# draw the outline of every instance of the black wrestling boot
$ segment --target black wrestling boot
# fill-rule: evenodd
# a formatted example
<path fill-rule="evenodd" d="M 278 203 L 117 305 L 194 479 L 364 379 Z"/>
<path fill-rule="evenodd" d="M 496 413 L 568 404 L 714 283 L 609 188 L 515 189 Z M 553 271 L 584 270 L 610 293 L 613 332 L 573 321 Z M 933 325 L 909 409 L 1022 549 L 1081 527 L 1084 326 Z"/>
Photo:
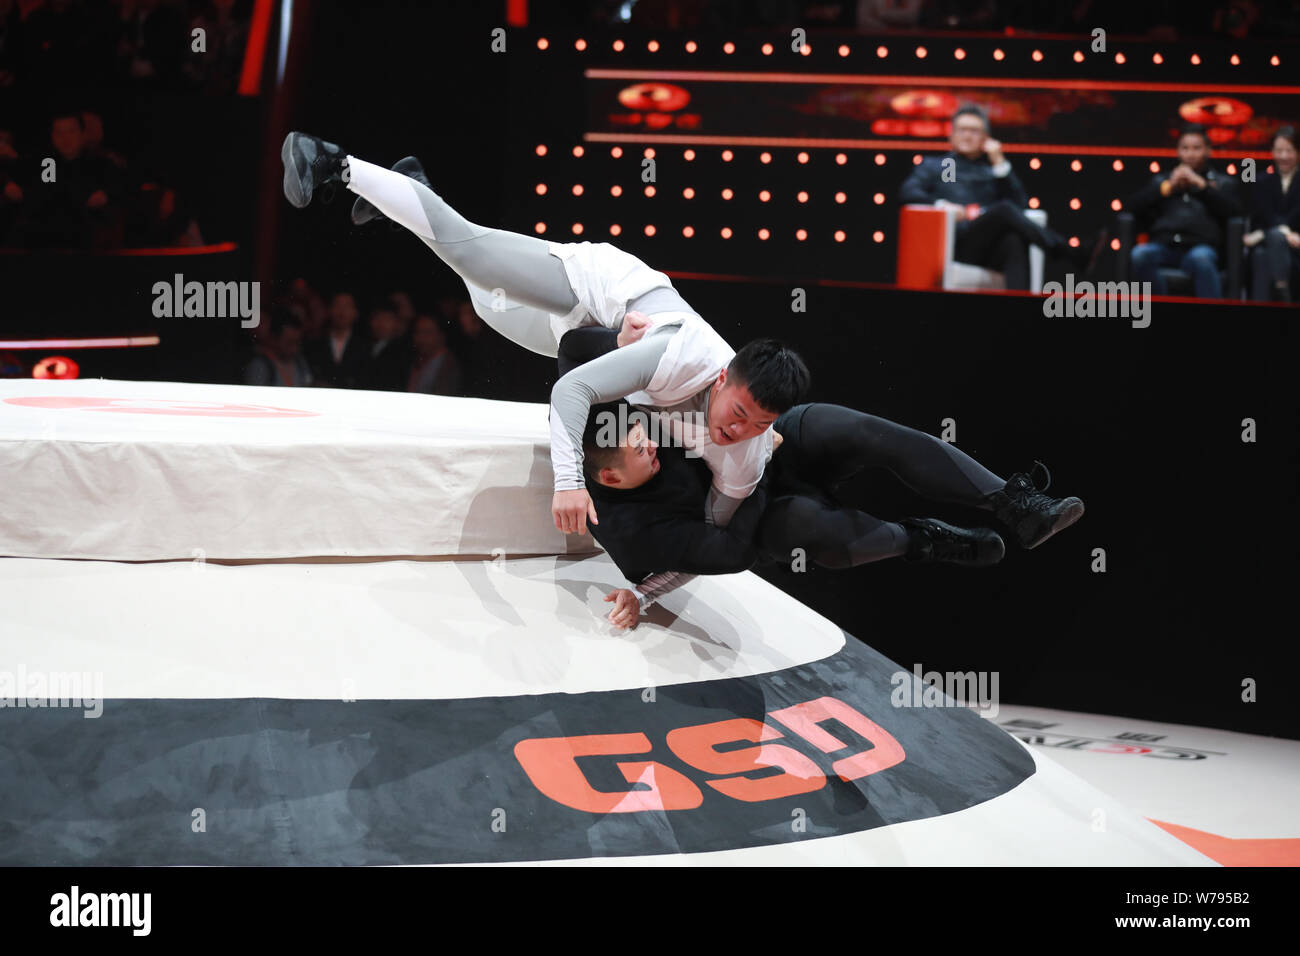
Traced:
<path fill-rule="evenodd" d="M 304 208 L 310 203 L 316 190 L 325 184 L 342 182 L 342 169 L 346 154 L 340 147 L 304 133 L 290 132 L 283 142 L 281 153 L 284 170 L 283 190 L 288 201 L 297 208 Z"/>
<path fill-rule="evenodd" d="M 1036 461 L 1031 473 L 1016 473 L 1007 483 L 1004 489 L 988 496 L 997 518 L 1009 527 L 1022 547 L 1029 550 L 1037 547 L 1053 535 L 1075 523 L 1084 514 L 1084 503 L 1077 497 L 1054 499 L 1042 493 L 1050 486 L 1050 474 L 1042 462 Z M 1040 468 L 1045 479 L 1040 487 L 1031 477 Z"/>
<path fill-rule="evenodd" d="M 427 178 L 418 159 L 411 155 L 400 160 L 390 168 L 394 171 L 400 173 L 414 180 L 431 189 L 431 184 Z M 370 202 L 359 196 L 353 206 L 351 216 L 353 223 L 357 225 L 362 225 L 378 218 L 385 218 L 382 212 Z"/>
<path fill-rule="evenodd" d="M 897 522 L 908 530 L 910 540 L 905 560 L 916 562 L 941 562 L 973 567 L 982 567 L 998 563 L 1006 553 L 1002 538 L 994 531 L 984 528 L 969 529 L 956 527 L 932 518 L 906 518 Z"/>

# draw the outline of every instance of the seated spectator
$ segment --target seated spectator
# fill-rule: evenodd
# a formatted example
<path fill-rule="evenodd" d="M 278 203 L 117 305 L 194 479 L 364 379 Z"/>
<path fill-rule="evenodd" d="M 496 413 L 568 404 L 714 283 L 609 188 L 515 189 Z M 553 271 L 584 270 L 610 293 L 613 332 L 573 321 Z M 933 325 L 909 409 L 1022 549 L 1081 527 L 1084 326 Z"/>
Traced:
<path fill-rule="evenodd" d="M 1205 126 L 1189 123 L 1182 129 L 1178 142 L 1179 165 L 1169 174 L 1159 173 L 1125 205 L 1140 222 L 1148 224 L 1149 242 L 1135 245 L 1131 258 L 1135 280 L 1152 283 L 1153 294 L 1168 294 L 1167 286 L 1159 272 L 1160 267 L 1175 266 L 1191 275 L 1197 298 L 1219 298 L 1223 295 L 1219 266 L 1225 242 L 1227 219 L 1241 214 L 1241 206 L 1232 181 L 1209 166 L 1210 146 Z"/>
<path fill-rule="evenodd" d="M 126 235 L 129 245 L 136 247 L 193 247 L 203 245 L 204 240 L 197 222 L 188 209 L 178 199 L 174 189 L 153 183 L 143 183 L 132 205 L 133 213 L 127 224 Z"/>
<path fill-rule="evenodd" d="M 195 53 L 185 62 L 184 71 L 192 86 L 201 93 L 215 95 L 228 95 L 234 93 L 238 86 L 247 44 L 248 22 L 234 17 L 235 0 L 208 0 L 191 22 L 190 35 L 195 28 L 204 30 L 206 50 L 202 53 Z"/>
<path fill-rule="evenodd" d="M 244 384 L 259 386 L 310 386 L 314 384 L 312 373 L 306 360 L 301 353 L 302 331 L 300 321 L 285 307 L 274 305 L 266 311 L 270 314 L 269 340 L 245 367 Z"/>
<path fill-rule="evenodd" d="M 116 56 L 119 75 L 130 80 L 133 85 L 156 89 L 174 89 L 178 87 L 183 65 L 191 56 L 190 35 L 187 30 L 184 15 L 178 5 L 164 0 L 121 0 Z"/>
<path fill-rule="evenodd" d="M 931 204 L 939 207 L 956 206 L 965 209 L 967 217 L 957 224 L 954 253 L 955 259 L 1003 272 L 1007 288 L 1027 290 L 1030 284 L 1028 244 L 1038 245 L 1050 254 L 1080 258 L 1062 236 L 1031 221 L 1023 213 L 1029 197 L 1004 155 L 1000 143 L 989 137 L 988 119 L 980 108 L 968 105 L 957 110 L 952 119 L 951 152 L 942 157 L 929 157 L 916 166 L 901 186 L 900 201 L 906 204 Z M 1086 262 L 1089 254 L 1083 251 L 1081 261 Z"/>
<path fill-rule="evenodd" d="M 1252 298 L 1258 301 L 1293 301 L 1300 278 L 1300 187 L 1297 183 L 1297 134 L 1294 127 L 1286 126 L 1278 130 L 1273 141 L 1274 173 L 1267 174 L 1251 186 L 1251 231 L 1244 237 L 1245 245 L 1254 249 L 1251 259 L 1253 278 Z"/>
<path fill-rule="evenodd" d="M 47 183 L 38 167 L 26 190 L 24 224 L 28 244 L 33 246 L 97 248 L 113 248 L 121 245 L 124 220 L 122 200 L 124 187 L 119 171 L 104 158 L 85 153 L 83 119 L 78 111 L 66 111 L 54 115 L 51 124 L 51 143 L 55 151 L 54 180 Z"/>
<path fill-rule="evenodd" d="M 416 315 L 416 311 L 410 295 L 404 291 L 397 290 L 388 295 L 388 305 L 394 312 L 398 321 L 398 337 L 404 339 L 409 343 L 411 335 L 411 327 Z"/>
<path fill-rule="evenodd" d="M 327 333 L 308 350 L 308 358 L 319 384 L 331 387 L 353 388 L 358 386 L 359 378 L 369 350 L 369 345 L 365 336 L 354 329 L 359 314 L 355 299 L 350 292 L 339 291 L 331 298 L 327 313 Z"/>
<path fill-rule="evenodd" d="M 412 362 L 411 351 L 399 334 L 397 314 L 385 304 L 372 310 L 370 317 L 371 346 L 359 378 L 359 387 L 374 390 L 401 391 L 407 389 L 408 375 Z"/>
<path fill-rule="evenodd" d="M 431 315 L 420 315 L 415 320 L 413 336 L 414 357 L 410 363 L 406 391 L 427 394 L 452 395 L 459 394 L 461 374 L 456 357 L 447 347 L 446 338 L 440 325 Z"/>

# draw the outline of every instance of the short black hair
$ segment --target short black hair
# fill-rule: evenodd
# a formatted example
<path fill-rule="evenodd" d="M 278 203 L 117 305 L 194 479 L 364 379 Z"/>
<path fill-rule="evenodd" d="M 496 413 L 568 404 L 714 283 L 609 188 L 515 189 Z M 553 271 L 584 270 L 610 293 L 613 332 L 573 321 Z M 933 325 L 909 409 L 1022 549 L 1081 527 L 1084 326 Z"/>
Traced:
<path fill-rule="evenodd" d="M 735 356 L 727 369 L 728 383 L 734 382 L 745 386 L 757 404 L 768 411 L 779 415 L 805 400 L 810 386 L 810 374 L 804 362 L 795 351 L 772 339 L 758 339 L 746 344 Z"/>
<path fill-rule="evenodd" d="M 1211 145 L 1206 126 L 1199 123 L 1186 123 L 1181 127 L 1178 139 L 1181 140 L 1184 136 L 1191 135 L 1200 135 L 1208 149 Z"/>
<path fill-rule="evenodd" d="M 961 105 L 954 113 L 951 118 L 953 125 L 961 115 L 972 115 L 980 119 L 984 126 L 986 133 L 990 131 L 990 125 L 987 114 L 979 106 L 969 103 Z"/>
<path fill-rule="evenodd" d="M 288 303 L 277 301 L 270 304 L 268 308 L 262 311 L 269 313 L 269 330 L 273 338 L 279 339 L 287 327 L 302 330 L 302 324 L 295 311 Z"/>
<path fill-rule="evenodd" d="M 1281 138 L 1285 139 L 1291 144 L 1293 148 L 1297 148 L 1297 131 L 1293 125 L 1284 125 L 1277 130 L 1273 135 L 1273 139 Z"/>
<path fill-rule="evenodd" d="M 624 402 L 612 401 L 592 406 L 583 435 L 584 474 L 592 481 L 599 483 L 598 475 L 601 469 L 618 467 L 621 462 L 621 454 L 627 443 L 627 431 L 637 424 L 644 424 L 644 413 L 633 409 Z"/>

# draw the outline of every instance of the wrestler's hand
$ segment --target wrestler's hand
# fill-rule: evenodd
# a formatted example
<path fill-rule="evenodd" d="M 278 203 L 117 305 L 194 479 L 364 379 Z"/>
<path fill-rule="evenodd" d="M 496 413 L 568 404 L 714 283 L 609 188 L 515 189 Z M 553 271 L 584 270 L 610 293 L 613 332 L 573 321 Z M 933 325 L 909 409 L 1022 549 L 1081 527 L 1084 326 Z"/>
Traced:
<path fill-rule="evenodd" d="M 635 592 L 629 589 L 620 589 L 611 592 L 605 596 L 604 602 L 614 602 L 615 606 L 608 616 L 608 620 L 616 627 L 621 629 L 634 628 L 638 623 L 640 612 L 639 601 Z"/>
<path fill-rule="evenodd" d="M 625 315 L 620 331 L 617 337 L 617 347 L 623 347 L 631 344 L 642 338 L 651 325 L 650 317 L 638 311 L 629 311 Z"/>
<path fill-rule="evenodd" d="M 596 512 L 588 492 L 584 489 L 571 489 L 554 493 L 552 510 L 556 527 L 563 532 L 582 534 L 586 532 L 586 522 L 589 517 L 592 524 L 598 524 Z"/>

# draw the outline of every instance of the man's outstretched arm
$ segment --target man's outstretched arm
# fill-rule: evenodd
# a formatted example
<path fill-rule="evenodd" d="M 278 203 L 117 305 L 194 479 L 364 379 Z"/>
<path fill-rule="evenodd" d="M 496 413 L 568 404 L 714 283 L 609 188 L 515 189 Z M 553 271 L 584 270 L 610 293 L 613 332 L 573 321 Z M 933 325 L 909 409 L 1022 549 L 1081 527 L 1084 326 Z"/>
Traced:
<path fill-rule="evenodd" d="M 585 488 L 582 464 L 582 438 L 592 405 L 621 398 L 645 389 L 653 378 L 669 342 L 678 326 L 660 326 L 640 341 L 607 353 L 568 372 L 556 382 L 551 395 L 551 452 L 555 483 L 553 514 L 557 528 L 567 533 L 582 533 L 586 531 L 586 519 L 594 510 Z"/>

